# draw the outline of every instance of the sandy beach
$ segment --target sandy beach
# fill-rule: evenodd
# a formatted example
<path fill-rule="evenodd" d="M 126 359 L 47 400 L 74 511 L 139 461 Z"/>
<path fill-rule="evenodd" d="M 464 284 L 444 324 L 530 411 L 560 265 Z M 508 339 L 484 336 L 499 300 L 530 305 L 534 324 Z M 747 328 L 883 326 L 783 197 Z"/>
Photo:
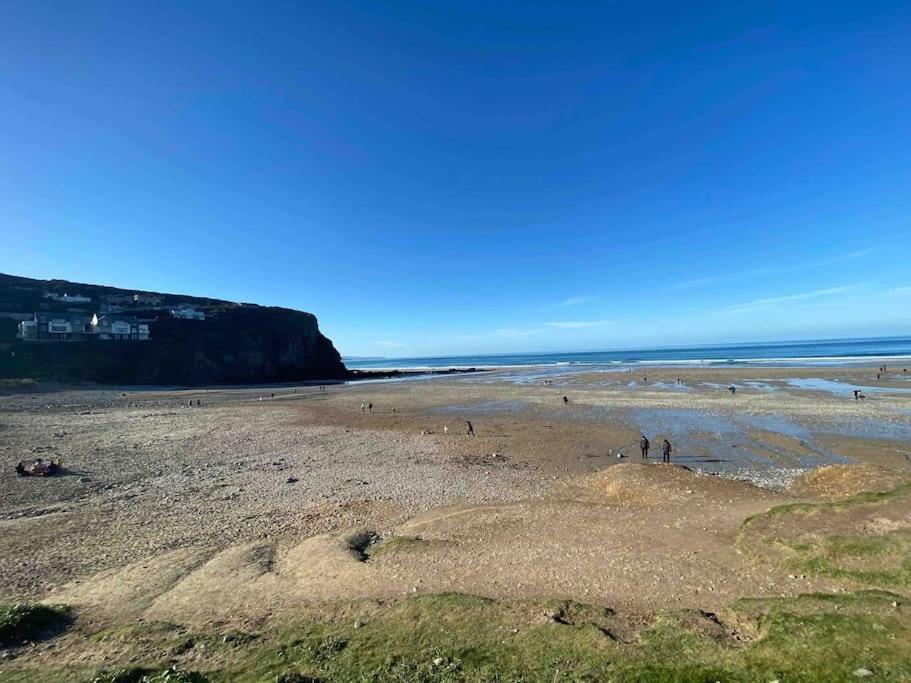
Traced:
<path fill-rule="evenodd" d="M 604 605 L 625 615 L 627 625 L 668 609 L 690 608 L 722 613 L 732 600 L 858 589 L 852 578 L 796 573 L 785 564 L 758 561 L 742 549 L 744 520 L 786 503 L 837 500 L 867 489 L 889 490 L 911 474 L 911 378 L 899 370 L 877 381 L 872 368 L 670 368 L 631 371 L 511 370 L 425 379 L 315 386 L 194 390 L 90 388 L 8 393 L 0 398 L 0 454 L 5 464 L 0 480 L 0 598 L 5 601 L 44 600 L 77 608 L 82 637 L 110 624 L 159 621 L 196 627 L 264 629 L 318 606 L 356 599 L 397 600 L 409 595 L 453 592 L 509 600 L 566 599 Z M 58 661 L 97 664 L 112 654 L 69 635 L 54 650 Z M 63 477 L 16 478 L 13 464 L 38 457 L 63 459 Z M 674 445 L 671 466 L 658 464 L 664 437 Z M 652 441 L 650 459 L 642 460 L 637 445 L 642 432 Z M 854 400 L 852 387 L 861 387 L 866 399 Z M 24 666 L 42 650 L 17 659 Z"/>

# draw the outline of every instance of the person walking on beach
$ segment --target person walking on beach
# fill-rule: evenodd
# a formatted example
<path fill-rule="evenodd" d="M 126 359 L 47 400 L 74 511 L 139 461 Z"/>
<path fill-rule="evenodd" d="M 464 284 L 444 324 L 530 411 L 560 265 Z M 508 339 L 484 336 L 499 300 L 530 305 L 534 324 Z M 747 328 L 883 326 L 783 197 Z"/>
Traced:
<path fill-rule="evenodd" d="M 366 411 L 366 406 L 363 402 L 361 405 L 361 409 L 362 413 L 365 413 Z"/>
<path fill-rule="evenodd" d="M 662 462 L 670 464 L 671 459 L 672 446 L 669 441 L 665 438 L 662 445 Z"/>
<path fill-rule="evenodd" d="M 474 437 L 475 435 L 474 431 L 473 426 L 470 420 L 466 420 L 467 426 L 467 434 L 470 436 Z"/>
<path fill-rule="evenodd" d="M 373 405 L 372 402 L 368 404 L 368 410 L 371 414 L 373 410 Z"/>
<path fill-rule="evenodd" d="M 569 401 L 568 397 L 564 395 L 562 398 L 564 405 L 567 405 Z"/>
<path fill-rule="evenodd" d="M 854 392 L 853 393 L 855 400 L 859 400 L 858 396 L 859 392 L 860 391 L 856 389 L 852 391 Z"/>
<path fill-rule="evenodd" d="M 646 436 L 643 434 L 640 440 L 640 449 L 642 458 L 648 460 L 648 451 L 650 447 L 650 443 Z"/>

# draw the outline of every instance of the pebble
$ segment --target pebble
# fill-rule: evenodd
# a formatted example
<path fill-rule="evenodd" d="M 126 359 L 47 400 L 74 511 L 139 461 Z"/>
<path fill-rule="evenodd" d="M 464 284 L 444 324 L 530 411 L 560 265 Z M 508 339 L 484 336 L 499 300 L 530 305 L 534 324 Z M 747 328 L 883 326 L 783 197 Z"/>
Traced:
<path fill-rule="evenodd" d="M 873 676 L 873 672 L 871 670 L 864 668 L 858 668 L 852 672 L 853 676 L 860 678 L 863 678 Z"/>

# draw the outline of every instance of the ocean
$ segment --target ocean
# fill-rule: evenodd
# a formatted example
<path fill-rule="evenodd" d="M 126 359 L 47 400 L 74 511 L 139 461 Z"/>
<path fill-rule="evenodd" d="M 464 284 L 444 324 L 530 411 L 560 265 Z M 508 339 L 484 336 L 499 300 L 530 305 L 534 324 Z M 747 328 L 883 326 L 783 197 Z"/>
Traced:
<path fill-rule="evenodd" d="M 903 361 L 911 368 L 911 337 L 886 337 L 878 338 L 817 340 L 790 342 L 771 342 L 585 352 L 505 354 L 345 360 L 346 366 L 352 369 L 389 369 L 515 367 L 528 367 L 570 365 L 612 366 L 635 365 L 795 365 L 838 365 L 864 362 L 899 363 Z"/>

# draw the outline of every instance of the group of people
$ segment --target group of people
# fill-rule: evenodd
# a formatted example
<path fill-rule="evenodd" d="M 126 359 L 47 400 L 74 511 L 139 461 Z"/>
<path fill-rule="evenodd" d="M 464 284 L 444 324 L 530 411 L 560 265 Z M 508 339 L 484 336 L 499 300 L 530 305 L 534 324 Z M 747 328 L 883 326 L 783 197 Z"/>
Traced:
<path fill-rule="evenodd" d="M 665 438 L 662 443 L 662 462 L 666 463 L 670 463 L 671 459 L 672 447 L 671 443 Z M 640 450 L 643 459 L 648 460 L 648 453 L 651 445 L 649 439 L 643 434 L 640 439 Z"/>
<path fill-rule="evenodd" d="M 28 466 L 21 461 L 17 464 L 16 469 L 17 475 L 21 477 L 30 476 L 50 476 L 59 472 L 61 468 L 61 462 L 58 460 L 45 460 L 38 458 L 34 463 Z"/>
<path fill-rule="evenodd" d="M 373 411 L 373 406 L 372 402 L 367 404 L 363 403 L 361 405 L 361 409 L 362 413 L 365 413 L 369 411 L 371 414 Z"/>

